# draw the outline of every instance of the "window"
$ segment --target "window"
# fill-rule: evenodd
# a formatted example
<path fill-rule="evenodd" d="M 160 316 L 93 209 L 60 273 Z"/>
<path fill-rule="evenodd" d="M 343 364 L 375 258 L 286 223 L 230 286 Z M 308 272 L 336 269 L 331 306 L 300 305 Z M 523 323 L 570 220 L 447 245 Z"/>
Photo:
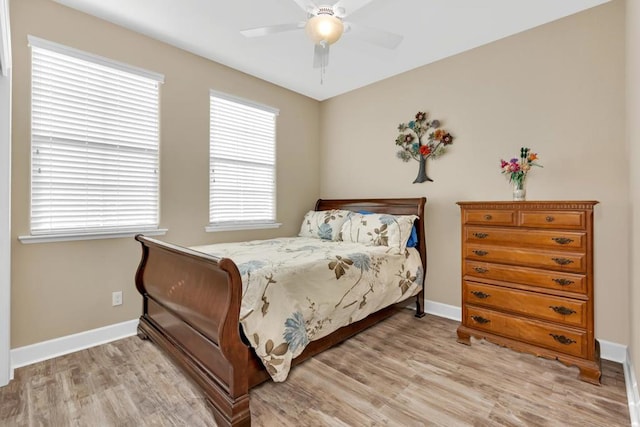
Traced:
<path fill-rule="evenodd" d="M 275 222 L 275 123 L 278 110 L 220 93 L 211 90 L 210 98 L 210 222 L 207 231 L 254 228 L 274 228 L 280 225 Z"/>
<path fill-rule="evenodd" d="M 157 230 L 159 222 L 159 85 L 163 81 L 163 76 L 30 36 L 29 41 L 32 51 L 31 164 L 31 235 L 77 235 L 134 232 Z"/>

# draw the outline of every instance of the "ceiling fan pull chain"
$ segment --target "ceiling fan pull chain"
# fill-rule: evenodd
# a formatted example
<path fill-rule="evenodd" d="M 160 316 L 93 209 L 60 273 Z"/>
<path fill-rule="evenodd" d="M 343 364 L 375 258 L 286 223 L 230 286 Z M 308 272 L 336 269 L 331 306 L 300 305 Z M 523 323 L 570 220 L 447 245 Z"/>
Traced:
<path fill-rule="evenodd" d="M 314 52 L 315 57 L 314 61 L 319 65 L 320 71 L 320 81 L 321 85 L 323 84 L 329 57 L 329 44 L 326 40 L 322 40 L 316 45 L 315 54 Z"/>
<path fill-rule="evenodd" d="M 325 46 L 323 43 L 326 44 L 326 42 L 320 42 L 320 43 L 323 48 L 322 54 L 320 62 L 320 81 L 321 85 L 323 85 L 326 67 L 325 56 L 324 50 Z"/>

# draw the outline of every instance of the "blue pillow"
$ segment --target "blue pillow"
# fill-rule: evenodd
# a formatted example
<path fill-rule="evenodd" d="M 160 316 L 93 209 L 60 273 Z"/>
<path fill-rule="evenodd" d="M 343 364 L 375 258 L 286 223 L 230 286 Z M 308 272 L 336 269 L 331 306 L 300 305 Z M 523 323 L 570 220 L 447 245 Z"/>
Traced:
<path fill-rule="evenodd" d="M 410 236 L 407 242 L 407 247 L 414 247 L 414 248 L 418 246 L 418 235 L 415 223 L 414 224 L 412 228 Z"/>
<path fill-rule="evenodd" d="M 407 242 L 407 247 L 417 247 L 418 245 L 418 235 L 416 227 L 416 224 L 414 224 L 411 230 L 411 233 Z M 374 214 L 374 212 L 364 210 L 360 210 L 356 212 L 363 215 Z"/>

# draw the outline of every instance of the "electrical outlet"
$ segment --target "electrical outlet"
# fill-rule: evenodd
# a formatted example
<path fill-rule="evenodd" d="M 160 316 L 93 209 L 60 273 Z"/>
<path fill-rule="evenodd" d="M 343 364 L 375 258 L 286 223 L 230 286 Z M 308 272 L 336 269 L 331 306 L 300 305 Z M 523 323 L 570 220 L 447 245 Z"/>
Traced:
<path fill-rule="evenodd" d="M 122 291 L 117 291 L 112 293 L 112 306 L 122 305 L 121 304 L 123 303 L 123 298 Z"/>

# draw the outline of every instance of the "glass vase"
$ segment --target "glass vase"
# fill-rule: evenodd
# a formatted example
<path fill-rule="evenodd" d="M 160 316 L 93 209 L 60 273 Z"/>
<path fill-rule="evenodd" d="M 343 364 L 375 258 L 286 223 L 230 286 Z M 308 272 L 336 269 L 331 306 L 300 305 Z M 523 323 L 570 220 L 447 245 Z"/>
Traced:
<path fill-rule="evenodd" d="M 526 193 L 525 180 L 520 180 L 522 181 L 513 181 L 513 201 L 525 201 L 526 199 Z"/>

